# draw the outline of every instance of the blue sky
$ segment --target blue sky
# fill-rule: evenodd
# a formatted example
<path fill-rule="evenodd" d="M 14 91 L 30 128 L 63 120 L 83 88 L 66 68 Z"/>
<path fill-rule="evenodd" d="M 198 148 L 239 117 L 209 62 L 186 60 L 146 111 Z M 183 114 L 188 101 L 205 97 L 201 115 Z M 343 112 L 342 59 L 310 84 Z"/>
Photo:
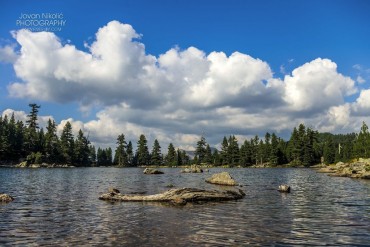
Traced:
<path fill-rule="evenodd" d="M 0 8 L 0 87 L 0 111 L 28 111 L 28 102 L 36 102 L 43 105 L 39 114 L 52 117 L 62 126 L 68 118 L 73 118 L 74 126 L 96 134 L 93 140 L 97 145 L 110 145 L 118 132 L 124 133 L 135 142 L 139 132 L 145 132 L 151 140 L 157 138 L 165 144 L 172 141 L 179 147 L 188 147 L 204 132 L 210 143 L 217 146 L 223 135 L 236 134 L 240 141 L 255 134 L 263 135 L 264 131 L 274 131 L 285 137 L 294 125 L 303 122 L 319 130 L 340 133 L 359 130 L 359 124 L 369 118 L 370 103 L 367 99 L 370 79 L 370 28 L 370 1 L 206 1 L 98 1 L 80 2 L 68 1 L 0 1 Z M 23 14 L 62 13 L 66 24 L 52 37 L 40 36 L 19 32 L 13 37 L 10 32 L 20 30 L 15 21 Z M 84 74 L 96 61 L 74 63 L 78 58 L 78 52 L 93 56 L 101 55 L 105 57 L 103 65 L 109 68 L 118 67 L 96 80 Z M 46 55 L 39 57 L 39 53 L 25 54 L 20 48 L 27 48 L 27 40 L 38 40 L 33 49 L 48 50 L 44 47 L 57 41 L 62 48 L 69 45 L 74 47 L 74 55 L 69 56 L 71 68 L 67 66 L 69 60 L 64 60 L 66 49 L 50 50 L 47 54 L 54 54 L 52 59 Z M 126 23 L 136 32 L 127 43 L 116 44 L 108 54 L 94 53 L 91 48 L 95 41 L 107 50 L 112 31 L 127 35 Z M 48 75 L 36 72 L 33 63 L 47 64 Z M 99 29 L 106 29 L 107 40 L 98 42 L 96 35 Z M 119 54 L 119 59 L 128 58 L 128 62 L 116 63 L 109 55 Z M 111 123 L 112 130 L 100 130 Z M 142 71 L 148 65 L 154 72 Z M 114 86 L 120 94 L 107 89 Z"/>

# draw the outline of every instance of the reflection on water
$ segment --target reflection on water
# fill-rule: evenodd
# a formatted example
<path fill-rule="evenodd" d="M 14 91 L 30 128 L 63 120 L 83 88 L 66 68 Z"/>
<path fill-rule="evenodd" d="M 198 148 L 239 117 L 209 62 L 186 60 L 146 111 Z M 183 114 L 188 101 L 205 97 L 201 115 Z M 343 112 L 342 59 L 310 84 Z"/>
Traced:
<path fill-rule="evenodd" d="M 172 207 L 167 204 L 149 203 L 113 203 L 97 200 L 98 196 L 111 186 L 116 187 L 124 193 L 144 192 L 151 194 L 167 190 L 170 183 L 178 187 L 193 187 L 209 189 L 224 189 L 220 187 L 205 183 L 204 179 L 221 169 L 211 169 L 210 173 L 198 174 L 181 174 L 179 169 L 164 169 L 165 175 L 143 175 L 142 169 L 90 168 L 58 169 L 16 169 L 2 168 L 0 172 L 0 191 L 10 194 L 17 200 L 8 204 L 0 204 L 0 246 L 15 245 L 124 245 L 147 246 L 205 246 L 223 245 L 228 246 L 253 245 L 310 245 L 314 246 L 327 245 L 368 245 L 370 241 L 370 181 L 328 177 L 308 169 L 228 169 L 234 178 L 243 185 L 246 197 L 239 201 L 199 204 L 188 204 L 183 207 Z M 277 186 L 284 183 L 289 184 L 292 188 L 291 194 L 282 194 L 276 191 Z"/>

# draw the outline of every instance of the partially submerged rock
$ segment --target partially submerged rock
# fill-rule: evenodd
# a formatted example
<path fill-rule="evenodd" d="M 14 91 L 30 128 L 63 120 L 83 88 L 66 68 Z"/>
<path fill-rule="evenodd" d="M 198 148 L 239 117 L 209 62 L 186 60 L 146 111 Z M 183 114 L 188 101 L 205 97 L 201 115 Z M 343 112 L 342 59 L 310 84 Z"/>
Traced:
<path fill-rule="evenodd" d="M 133 201 L 156 202 L 169 202 L 176 205 L 184 205 L 188 202 L 211 201 L 222 201 L 235 200 L 243 198 L 246 194 L 241 190 L 230 190 L 222 191 L 210 190 L 206 190 L 194 188 L 181 188 L 177 189 L 171 189 L 159 194 L 147 195 L 118 194 L 112 193 L 111 192 L 103 194 L 99 197 L 100 200 L 115 201 Z"/>
<path fill-rule="evenodd" d="M 161 171 L 153 168 L 145 168 L 143 172 L 145 174 L 165 174 Z"/>
<path fill-rule="evenodd" d="M 215 184 L 221 185 L 234 186 L 238 185 L 234 179 L 231 176 L 228 172 L 223 172 L 221 173 L 213 174 L 211 178 L 206 179 L 206 182 L 210 183 Z"/>
<path fill-rule="evenodd" d="M 14 200 L 14 198 L 7 194 L 0 194 L 0 202 L 10 202 Z"/>
<path fill-rule="evenodd" d="M 200 167 L 196 165 L 192 165 L 190 168 L 186 168 L 182 170 L 181 169 L 181 173 L 203 173 L 203 169 Z"/>
<path fill-rule="evenodd" d="M 348 163 L 338 162 L 337 164 L 328 166 L 321 169 L 317 172 L 330 173 L 329 176 L 342 177 L 358 178 L 365 179 L 370 179 L 370 162 L 366 159 L 361 159 L 361 158 L 357 161 L 352 163 Z"/>
<path fill-rule="evenodd" d="M 278 191 L 281 192 L 286 193 L 290 193 L 290 186 L 285 184 L 281 185 L 279 185 Z"/>

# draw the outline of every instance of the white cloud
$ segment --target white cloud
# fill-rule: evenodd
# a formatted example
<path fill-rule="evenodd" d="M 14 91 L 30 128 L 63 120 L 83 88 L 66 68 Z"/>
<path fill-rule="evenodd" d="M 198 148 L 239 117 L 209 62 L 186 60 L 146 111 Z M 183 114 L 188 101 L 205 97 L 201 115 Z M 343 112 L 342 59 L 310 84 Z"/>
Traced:
<path fill-rule="evenodd" d="M 14 46 L 8 45 L 7 46 L 1 47 L 0 48 L 0 62 L 9 63 L 13 63 L 15 62 L 17 58 L 17 54 L 16 53 L 14 50 Z"/>
<path fill-rule="evenodd" d="M 356 81 L 361 84 L 365 83 L 367 81 L 360 76 L 357 76 Z"/>
<path fill-rule="evenodd" d="M 286 102 L 290 105 L 291 109 L 295 111 L 318 111 L 327 109 L 332 106 L 338 105 L 344 103 L 344 96 L 352 95 L 357 91 L 353 80 L 337 72 L 337 65 L 329 59 L 324 59 L 318 58 L 297 68 L 292 72 L 292 76 L 286 76 L 284 80 L 286 87 L 284 98 Z"/>
<path fill-rule="evenodd" d="M 28 115 L 26 112 L 22 111 L 18 111 L 11 109 L 8 108 L 3 111 L 1 115 L 3 117 L 5 117 L 5 114 L 10 120 L 10 118 L 14 113 L 14 119 L 17 121 L 22 121 L 25 125 L 28 118 L 27 115 Z M 47 125 L 49 119 L 52 119 L 53 121 L 53 117 L 51 116 L 38 116 L 38 121 L 40 129 L 41 128 L 45 128 Z"/>
<path fill-rule="evenodd" d="M 8 86 L 10 96 L 58 102 L 79 102 L 81 111 L 85 113 L 98 104 L 100 110 L 96 115 L 96 119 L 87 122 L 71 119 L 65 119 L 59 123 L 57 130 L 61 131 L 66 121 L 70 121 L 76 134 L 79 129 L 83 130 L 96 145 L 113 146 L 118 135 L 124 133 L 127 139 L 135 142 L 142 132 L 147 136 L 149 148 L 156 137 L 162 145 L 162 151 L 166 149 L 169 142 L 173 142 L 175 146 L 190 149 L 194 146 L 200 135 L 204 133 L 211 144 L 215 145 L 221 141 L 224 135 L 236 134 L 240 140 L 258 134 L 263 135 L 267 131 L 287 132 L 302 121 L 317 128 L 335 130 L 351 127 L 348 123 L 353 115 L 368 107 L 367 92 L 362 90 L 356 103 L 346 105 L 344 97 L 355 93 L 357 89 L 352 79 L 339 73 L 335 61 L 318 58 L 294 69 L 291 75 L 287 75 L 283 78 L 276 78 L 267 62 L 236 51 L 229 56 L 222 52 L 212 52 L 208 54 L 194 46 L 186 49 L 173 48 L 157 57 L 145 53 L 145 45 L 139 42 L 140 36 L 130 25 L 112 21 L 97 31 L 95 41 L 85 45 L 88 51 L 78 50 L 72 43 L 63 44 L 55 34 L 43 32 L 33 33 L 23 29 L 13 34 L 20 46 L 19 55 L 14 63 L 14 68 L 19 81 Z"/>

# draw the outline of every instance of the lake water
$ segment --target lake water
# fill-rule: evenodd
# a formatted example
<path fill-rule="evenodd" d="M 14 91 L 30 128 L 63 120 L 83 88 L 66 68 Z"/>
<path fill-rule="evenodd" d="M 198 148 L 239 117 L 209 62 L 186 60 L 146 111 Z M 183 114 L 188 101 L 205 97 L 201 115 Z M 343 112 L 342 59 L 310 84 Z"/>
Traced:
<path fill-rule="evenodd" d="M 161 169 L 166 173 L 162 175 L 144 175 L 140 168 L 84 168 L 50 169 L 22 169 L 0 168 L 0 192 L 7 193 L 15 197 L 15 201 L 7 204 L 0 204 L 0 246 L 20 245 L 83 246 L 244 246 L 248 245 L 289 246 L 301 245 L 305 246 L 336 245 L 370 246 L 370 181 L 330 177 L 308 169 L 210 169 L 210 173 L 196 174 L 182 174 L 178 168 Z M 188 204 L 183 207 L 174 207 L 159 203 L 121 202 L 114 203 L 98 200 L 98 196 L 110 187 L 116 187 L 123 193 L 144 192 L 148 194 L 164 191 L 169 184 L 179 187 L 193 187 L 211 189 L 225 189 L 222 187 L 205 183 L 204 179 L 214 173 L 227 170 L 242 186 L 247 196 L 242 200 L 226 202 L 195 204 Z M 281 194 L 275 189 L 282 183 L 290 184 L 292 190 L 290 194 Z"/>

